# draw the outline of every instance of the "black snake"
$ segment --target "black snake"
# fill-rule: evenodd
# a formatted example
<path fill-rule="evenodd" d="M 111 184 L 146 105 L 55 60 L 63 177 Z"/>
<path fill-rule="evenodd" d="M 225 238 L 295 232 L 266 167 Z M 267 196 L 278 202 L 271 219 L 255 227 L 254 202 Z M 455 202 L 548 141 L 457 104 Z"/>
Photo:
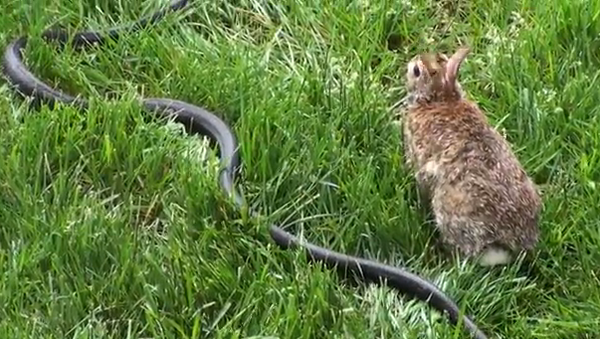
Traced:
<path fill-rule="evenodd" d="M 434 308 L 447 315 L 453 324 L 463 323 L 475 339 L 487 339 L 486 335 L 466 316 L 462 315 L 456 303 L 430 282 L 404 269 L 386 265 L 373 261 L 346 255 L 303 241 L 272 223 L 269 228 L 270 235 L 276 244 L 283 248 L 300 247 L 306 250 L 310 259 L 322 262 L 331 267 L 353 272 L 364 280 L 379 283 L 384 282 L 403 293 L 426 302 Z M 189 134 L 198 133 L 205 136 L 218 145 L 219 156 L 222 169 L 219 176 L 220 184 L 225 193 L 232 198 L 238 208 L 243 208 L 246 203 L 235 187 L 235 178 L 240 162 L 238 152 L 238 145 L 235 134 L 225 122 L 209 111 L 185 102 L 164 98 L 147 98 L 140 101 L 147 112 L 154 114 L 161 118 L 171 118 L 186 126 Z M 27 37 L 21 37 L 14 40 L 6 47 L 2 61 L 3 73 L 14 86 L 20 95 L 32 98 L 38 102 L 51 106 L 57 102 L 74 105 L 84 111 L 89 103 L 81 97 L 75 97 L 54 89 L 37 78 L 27 69 L 22 60 L 22 51 L 27 43 Z M 75 47 L 84 48 L 93 44 L 101 44 L 108 39 L 114 39 L 127 32 L 131 33 L 149 24 L 155 23 L 171 11 L 181 10 L 188 4 L 188 0 L 173 0 L 167 8 L 160 10 L 129 25 L 111 28 L 103 33 L 90 31 L 77 33 L 70 37 L 62 30 L 48 30 L 42 33 L 45 39 L 62 46 L 70 42 Z"/>

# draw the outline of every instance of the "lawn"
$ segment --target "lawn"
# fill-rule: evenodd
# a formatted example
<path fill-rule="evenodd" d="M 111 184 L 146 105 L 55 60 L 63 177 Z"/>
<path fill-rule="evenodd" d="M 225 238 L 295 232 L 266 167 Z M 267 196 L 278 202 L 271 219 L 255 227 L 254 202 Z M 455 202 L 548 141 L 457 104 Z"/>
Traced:
<path fill-rule="evenodd" d="M 352 282 L 319 264 L 309 263 L 301 251 L 283 251 L 268 238 L 267 225 L 274 221 L 315 243 L 346 253 L 404 266 L 434 282 L 459 303 L 490 338 L 600 338 L 600 90 L 600 1 L 540 0 L 491 0 L 235 1 L 195 1 L 186 12 L 170 16 L 154 27 L 84 53 L 68 50 L 58 53 L 38 38 L 43 30 L 58 25 L 73 31 L 124 23 L 158 8 L 167 1 L 3 0 L 0 33 L 2 46 L 21 34 L 32 36 L 25 59 L 38 76 L 64 90 L 90 98 L 92 105 L 86 113 L 67 106 L 29 111 L 3 79 L 0 85 L 0 225 L 0 338 L 469 338 L 420 301 L 410 301 L 388 288 Z M 487 111 L 490 121 L 506 134 L 518 156 L 543 193 L 542 237 L 532 264 L 489 269 L 444 258 L 434 245 L 437 237 L 426 210 L 419 205 L 413 180 L 402 164 L 402 143 L 394 123 L 394 105 L 402 98 L 405 63 L 417 52 L 436 49 L 449 53 L 463 43 L 474 48 L 461 70 L 464 90 Z M 264 217 L 244 219 L 218 188 L 215 156 L 201 139 L 187 137 L 178 126 L 148 121 L 136 100 L 138 96 L 174 98 L 202 106 L 220 116 L 234 128 L 241 144 L 242 170 L 240 184 L 249 203 Z"/>

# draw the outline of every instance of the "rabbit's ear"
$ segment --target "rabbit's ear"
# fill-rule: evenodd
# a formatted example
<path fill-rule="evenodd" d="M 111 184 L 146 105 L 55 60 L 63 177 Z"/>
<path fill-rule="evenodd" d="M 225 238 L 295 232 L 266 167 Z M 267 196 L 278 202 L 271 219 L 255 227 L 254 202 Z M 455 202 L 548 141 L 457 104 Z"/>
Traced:
<path fill-rule="evenodd" d="M 464 47 L 457 50 L 448 60 L 446 64 L 446 68 L 445 73 L 446 80 L 449 85 L 454 85 L 457 78 L 459 69 L 461 64 L 468 54 L 469 54 L 470 50 L 468 47 Z"/>
<path fill-rule="evenodd" d="M 441 53 L 438 52 L 436 56 L 437 56 L 437 60 L 439 64 L 443 64 L 444 65 L 448 62 L 448 58 L 445 54 Z"/>

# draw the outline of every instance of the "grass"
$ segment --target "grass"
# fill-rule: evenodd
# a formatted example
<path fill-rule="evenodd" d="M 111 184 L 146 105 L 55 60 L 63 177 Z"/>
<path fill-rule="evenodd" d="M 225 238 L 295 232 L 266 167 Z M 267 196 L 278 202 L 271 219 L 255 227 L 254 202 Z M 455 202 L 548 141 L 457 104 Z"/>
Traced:
<path fill-rule="evenodd" d="M 195 1 L 188 12 L 169 17 L 153 28 L 85 53 L 57 52 L 37 38 L 44 29 L 57 25 L 73 30 L 94 29 L 131 20 L 160 6 L 160 1 L 7 0 L 0 18 L 0 39 L 4 46 L 20 34 L 31 36 L 25 60 L 40 77 L 66 91 L 88 97 L 93 103 L 86 113 L 66 106 L 30 112 L 3 81 L 0 99 L 0 221 L 0 337 L 6 338 L 466 338 L 424 304 L 406 299 L 387 288 L 352 283 L 320 265 L 307 263 L 301 252 L 282 251 L 269 239 L 266 226 L 275 221 L 316 243 L 347 253 L 405 266 L 435 282 L 464 308 L 491 338 L 600 338 L 600 160 L 598 68 L 600 61 L 600 2 L 557 0 L 395 1 Z M 490 270 L 445 259 L 434 249 L 435 233 L 424 210 L 417 203 L 413 180 L 401 164 L 402 148 L 391 107 L 403 96 L 402 77 L 406 61 L 416 52 L 437 48 L 449 52 L 461 43 L 474 47 L 460 74 L 466 91 L 486 110 L 491 121 L 505 132 L 525 167 L 544 193 L 543 233 L 532 269 L 515 265 Z M 249 202 L 265 216 L 256 220 L 242 219 L 218 189 L 214 157 L 201 140 L 191 139 L 171 126 L 145 120 L 136 96 L 182 99 L 215 112 L 233 126 L 241 143 L 242 171 L 241 185 Z"/>

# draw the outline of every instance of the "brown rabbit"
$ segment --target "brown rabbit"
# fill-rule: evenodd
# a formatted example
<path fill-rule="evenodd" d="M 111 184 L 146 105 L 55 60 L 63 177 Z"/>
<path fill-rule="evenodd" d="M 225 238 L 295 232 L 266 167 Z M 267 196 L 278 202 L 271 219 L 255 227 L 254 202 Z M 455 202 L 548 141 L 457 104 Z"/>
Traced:
<path fill-rule="evenodd" d="M 407 100 L 402 119 L 406 163 L 414 172 L 418 188 L 430 204 L 443 243 L 446 247 L 455 248 L 466 257 L 478 257 L 479 263 L 485 266 L 509 263 L 517 252 L 532 250 L 538 241 L 539 233 L 538 221 L 541 208 L 541 201 L 537 189 L 520 164 L 507 141 L 489 124 L 485 115 L 475 103 L 465 98 L 457 78 L 460 65 L 469 53 L 469 48 L 461 48 L 449 58 L 439 52 L 417 55 L 407 64 Z"/>

